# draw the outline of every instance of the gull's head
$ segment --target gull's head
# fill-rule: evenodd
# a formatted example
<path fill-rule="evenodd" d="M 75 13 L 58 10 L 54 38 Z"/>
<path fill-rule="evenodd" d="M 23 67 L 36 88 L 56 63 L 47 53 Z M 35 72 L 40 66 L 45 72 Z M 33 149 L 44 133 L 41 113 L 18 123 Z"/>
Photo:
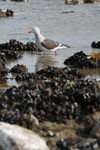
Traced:
<path fill-rule="evenodd" d="M 28 32 L 29 33 L 33 33 L 38 35 L 39 33 L 40 35 L 40 29 L 38 27 L 34 27 L 33 29 Z"/>

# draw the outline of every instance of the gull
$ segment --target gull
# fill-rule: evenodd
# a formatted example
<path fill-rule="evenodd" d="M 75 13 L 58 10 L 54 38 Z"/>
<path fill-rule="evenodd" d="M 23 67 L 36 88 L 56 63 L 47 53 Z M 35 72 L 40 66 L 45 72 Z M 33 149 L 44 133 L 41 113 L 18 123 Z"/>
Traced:
<path fill-rule="evenodd" d="M 56 51 L 58 49 L 67 48 L 71 47 L 69 45 L 60 43 L 52 40 L 50 39 L 45 38 L 41 33 L 39 28 L 37 27 L 34 28 L 27 33 L 34 33 L 35 35 L 35 41 L 36 45 L 38 48 L 39 49 L 43 51 L 52 51 L 56 54 L 57 54 Z"/>

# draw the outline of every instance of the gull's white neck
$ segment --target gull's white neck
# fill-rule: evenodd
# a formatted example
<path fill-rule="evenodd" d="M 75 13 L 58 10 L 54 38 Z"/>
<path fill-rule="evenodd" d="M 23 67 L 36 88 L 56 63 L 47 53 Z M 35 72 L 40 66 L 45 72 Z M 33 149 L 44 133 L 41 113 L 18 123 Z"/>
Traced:
<path fill-rule="evenodd" d="M 44 42 L 42 41 L 46 38 L 43 36 L 42 36 L 40 32 L 36 33 L 35 32 L 35 37 L 36 43 L 40 42 Z"/>

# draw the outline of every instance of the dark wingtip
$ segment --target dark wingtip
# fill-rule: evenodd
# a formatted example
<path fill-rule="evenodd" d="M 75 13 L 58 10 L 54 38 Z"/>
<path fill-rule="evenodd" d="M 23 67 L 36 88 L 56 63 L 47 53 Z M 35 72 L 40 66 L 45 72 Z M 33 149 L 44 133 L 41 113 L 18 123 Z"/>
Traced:
<path fill-rule="evenodd" d="M 67 46 L 65 47 L 70 48 L 70 46 L 66 44 L 63 44 L 63 46 Z"/>
<path fill-rule="evenodd" d="M 67 44 L 67 48 L 70 48 L 69 44 L 68 46 Z"/>

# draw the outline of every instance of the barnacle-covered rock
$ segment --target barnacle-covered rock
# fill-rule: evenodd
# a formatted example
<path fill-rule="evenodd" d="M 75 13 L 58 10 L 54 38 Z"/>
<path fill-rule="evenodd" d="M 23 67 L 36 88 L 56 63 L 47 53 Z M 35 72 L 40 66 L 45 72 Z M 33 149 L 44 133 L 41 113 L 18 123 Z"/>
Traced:
<path fill-rule="evenodd" d="M 0 17 L 7 17 L 14 16 L 14 12 L 13 11 L 8 9 L 6 10 L 1 10 L 0 8 Z"/>
<path fill-rule="evenodd" d="M 29 82 L 19 87 L 13 87 L 9 88 L 6 92 L 1 95 L 0 102 L 0 119 L 3 121 L 11 123 L 15 123 L 22 126 L 32 129 L 33 128 L 32 123 L 30 118 L 32 115 L 36 117 L 41 121 L 48 120 L 48 121 L 52 121 L 63 122 L 68 119 L 74 118 L 78 119 L 80 117 L 86 116 L 86 115 L 94 113 L 94 108 L 97 112 L 98 111 L 100 110 L 100 89 L 97 82 L 88 80 L 86 80 L 79 75 L 79 77 L 77 76 L 78 72 L 72 69 L 64 68 L 50 67 L 48 67 L 41 70 L 36 73 L 36 79 L 35 77 L 35 73 L 32 77 L 32 79 L 29 79 Z"/>
<path fill-rule="evenodd" d="M 18 74 L 15 79 L 18 81 L 28 81 L 32 79 L 37 79 L 41 78 L 34 73 L 27 73 L 21 74 L 23 73 L 19 74 Z"/>
<path fill-rule="evenodd" d="M 100 41 L 97 42 L 93 41 L 91 45 L 92 48 L 100 48 Z"/>
<path fill-rule="evenodd" d="M 4 61 L 5 58 L 5 61 L 12 59 L 17 59 L 21 57 L 21 54 L 15 51 L 5 50 L 6 49 L 2 49 L 0 50 L 1 54 L 0 52 L 0 59 L 1 57 Z"/>
<path fill-rule="evenodd" d="M 0 50 L 5 49 L 5 50 L 16 51 L 40 51 L 37 47 L 35 43 L 31 42 L 26 42 L 28 43 L 24 44 L 23 43 L 18 41 L 14 39 L 12 39 L 8 42 L 0 44 Z"/>
<path fill-rule="evenodd" d="M 78 5 L 88 3 L 95 3 L 97 1 L 95 0 L 65 0 L 65 4 L 72 4 L 70 5 L 74 4 L 72 5 Z"/>
<path fill-rule="evenodd" d="M 81 145 L 79 141 L 76 141 L 71 139 L 67 139 L 61 138 L 63 139 L 58 140 L 56 144 L 57 144 L 58 150 L 72 150 L 70 149 L 77 150 L 93 150 L 91 149 L 95 150 L 100 148 L 100 142 L 99 144 L 100 139 L 95 139 L 94 141 L 86 142 L 85 142 L 82 144 Z"/>
<path fill-rule="evenodd" d="M 8 70 L 5 66 L 5 64 L 1 58 L 0 61 L 0 77 L 1 77 L 7 74 L 8 72 Z"/>
<path fill-rule="evenodd" d="M 75 69 L 71 69 L 66 67 L 64 68 L 52 67 L 48 66 L 44 68 L 39 71 L 36 72 L 36 75 L 35 73 L 31 73 L 21 74 L 16 76 L 16 80 L 23 81 L 27 80 L 28 81 L 31 79 L 39 79 L 43 80 L 42 79 L 46 80 L 47 78 L 47 80 L 50 79 L 55 78 L 59 77 L 57 78 L 62 78 L 71 80 L 75 78 L 79 78 L 78 79 L 84 78 L 84 75 L 80 72 Z"/>
<path fill-rule="evenodd" d="M 25 65 L 21 65 L 17 64 L 17 65 L 12 68 L 11 68 L 10 72 L 13 73 L 22 73 L 22 74 L 27 72 L 28 70 L 26 66 Z"/>
<path fill-rule="evenodd" d="M 100 58 L 97 59 L 87 55 L 85 53 L 84 54 L 82 50 L 81 52 L 79 52 L 75 53 L 75 54 L 64 61 L 64 62 L 65 65 L 69 65 L 73 67 L 80 68 L 99 68 L 100 66 Z"/>

